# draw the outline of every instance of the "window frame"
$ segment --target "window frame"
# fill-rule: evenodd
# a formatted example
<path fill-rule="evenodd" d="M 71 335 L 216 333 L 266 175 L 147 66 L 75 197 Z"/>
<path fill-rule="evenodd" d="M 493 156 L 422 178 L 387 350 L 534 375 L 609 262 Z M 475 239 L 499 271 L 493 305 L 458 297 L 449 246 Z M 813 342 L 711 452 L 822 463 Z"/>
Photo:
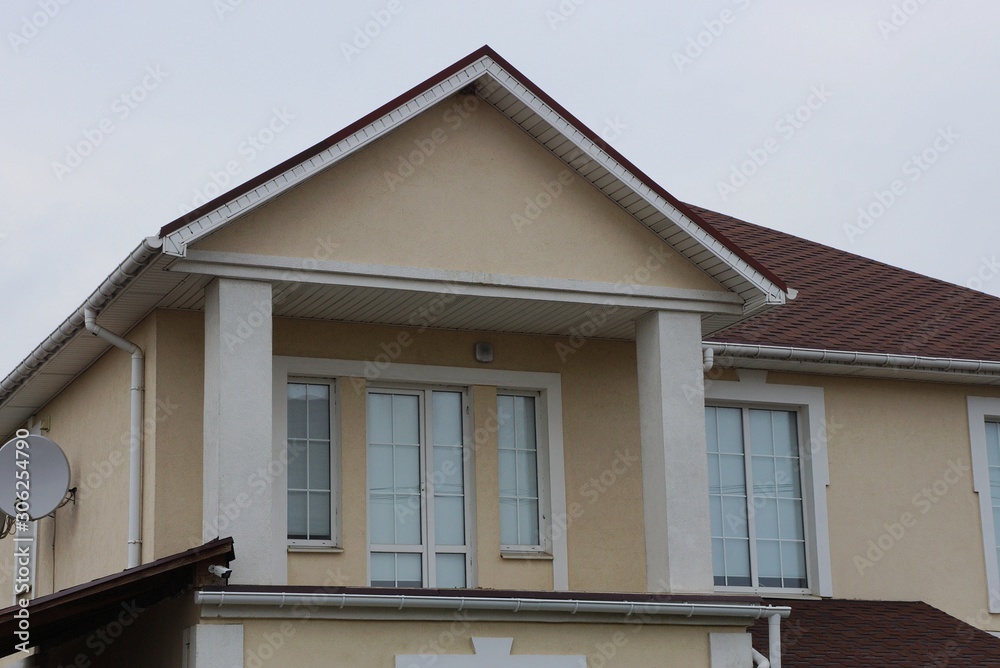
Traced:
<path fill-rule="evenodd" d="M 829 484 L 829 472 L 827 450 L 828 435 L 823 387 L 774 384 L 767 382 L 767 372 L 756 370 L 738 370 L 739 381 L 722 381 L 705 379 L 705 405 L 736 408 L 755 408 L 796 412 L 798 425 L 799 468 L 802 488 L 803 510 L 803 528 L 806 541 L 806 562 L 807 588 L 791 588 L 715 586 L 716 591 L 730 593 L 751 593 L 763 595 L 813 595 L 828 597 L 833 595 L 826 491 Z"/>
<path fill-rule="evenodd" d="M 987 449 L 986 422 L 1000 422 L 1000 398 L 970 396 L 967 398 L 973 485 L 973 489 L 979 500 L 987 585 L 988 607 L 990 613 L 1000 613 L 1000 565 L 997 558 L 997 537 L 995 533 Z"/>
<path fill-rule="evenodd" d="M 372 544 L 371 539 L 371 523 L 370 492 L 366 479 L 366 561 L 368 586 L 372 586 L 371 559 L 373 552 L 422 554 L 422 574 L 425 583 L 421 588 L 438 588 L 436 569 L 432 571 L 432 565 L 438 553 L 464 554 L 466 565 L 466 588 L 476 587 L 476 576 L 475 455 L 473 447 L 472 400 L 470 387 L 435 384 L 370 382 L 365 388 L 366 413 L 369 394 L 377 393 L 419 396 L 420 442 L 419 466 L 421 509 L 421 544 L 417 546 L 402 544 Z M 458 546 L 438 546 L 435 540 L 435 516 L 432 499 L 428 504 L 427 498 L 434 496 L 428 472 L 433 465 L 433 448 L 429 428 L 433 419 L 428 406 L 434 391 L 460 393 L 462 401 L 463 499 L 465 539 L 464 551 L 450 549 Z M 366 425 L 366 462 L 369 444 Z"/>
<path fill-rule="evenodd" d="M 553 528 L 551 520 L 551 492 L 549 488 L 550 466 L 546 423 L 547 417 L 541 409 L 542 404 L 540 392 L 498 387 L 495 396 L 515 396 L 530 397 L 534 399 L 535 415 L 535 430 L 536 464 L 538 503 L 538 520 L 539 542 L 534 545 L 526 545 L 500 544 L 501 557 L 514 558 L 549 557 L 552 553 L 552 540 Z M 499 479 L 499 424 L 498 435 L 497 470 Z"/>
<path fill-rule="evenodd" d="M 538 392 L 540 397 L 535 410 L 543 417 L 537 427 L 544 436 L 547 449 L 549 478 L 546 482 L 549 491 L 551 528 L 547 533 L 551 539 L 550 555 L 500 555 L 512 558 L 536 558 L 550 560 L 552 564 L 553 590 L 569 591 L 567 511 L 563 433 L 562 376 L 556 372 L 516 371 L 486 367 L 462 367 L 398 363 L 394 362 L 272 355 L 272 450 L 274 459 L 279 462 L 286 445 L 287 378 L 323 378 L 336 380 L 338 408 L 346 386 L 353 379 L 366 379 L 370 383 L 413 383 L 422 385 L 479 386 Z M 287 580 L 288 552 L 315 550 L 343 552 L 341 517 L 343 505 L 342 493 L 340 440 L 342 427 L 338 409 L 336 431 L 338 443 L 337 502 L 339 507 L 336 547 L 294 548 L 287 545 L 287 492 L 285 474 L 276 476 L 271 485 L 273 538 L 272 551 L 279 585 Z"/>
<path fill-rule="evenodd" d="M 339 550 L 341 546 L 341 485 L 340 468 L 341 464 L 340 443 L 340 417 L 339 413 L 340 399 L 340 385 L 335 378 L 310 376 L 297 374 L 287 376 L 284 381 L 286 392 L 285 410 L 283 419 L 285 438 L 282 478 L 284 482 L 285 514 L 286 522 L 284 526 L 284 532 L 287 548 L 293 551 L 324 551 Z M 330 461 L 331 537 L 327 539 L 294 539 L 288 537 L 287 516 L 288 476 L 289 465 L 287 443 L 287 385 L 294 384 L 328 385 L 330 389 Z"/>
<path fill-rule="evenodd" d="M 761 410 L 786 412 L 795 414 L 798 455 L 799 481 L 802 497 L 802 512 L 803 534 L 806 538 L 811 532 L 811 522 L 806 509 L 806 493 L 808 481 L 803 464 L 803 434 L 800 410 L 781 405 L 763 404 L 756 402 L 713 401 L 706 400 L 706 408 L 728 408 L 740 410 L 744 473 L 747 520 L 747 531 L 750 548 L 749 558 L 751 571 L 751 582 L 759 581 L 759 559 L 757 551 L 757 536 L 756 525 L 752 518 L 758 511 L 749 509 L 753 495 L 752 460 L 753 454 L 750 442 L 750 410 Z M 809 565 L 809 540 L 805 538 L 806 556 L 806 571 L 807 587 L 788 587 L 721 585 L 715 585 L 716 589 L 734 593 L 750 593 L 784 595 L 789 594 L 808 594 L 813 592 L 807 583 L 811 581 Z"/>

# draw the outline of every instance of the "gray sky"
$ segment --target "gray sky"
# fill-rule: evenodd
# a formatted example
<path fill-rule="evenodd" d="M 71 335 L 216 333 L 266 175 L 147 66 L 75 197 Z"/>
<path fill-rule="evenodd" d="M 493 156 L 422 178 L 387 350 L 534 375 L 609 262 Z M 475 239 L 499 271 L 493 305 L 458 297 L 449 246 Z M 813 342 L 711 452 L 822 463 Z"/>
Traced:
<path fill-rule="evenodd" d="M 168 3 L 85 2 L 80 0 L 8 0 L 0 5 L 0 285 L 5 324 L 0 341 L 0 377 L 4 376 L 67 316 L 141 239 L 214 193 L 228 162 L 239 166 L 226 190 L 324 138 L 486 43 L 644 170 L 680 199 L 919 272 L 1000 295 L 1000 226 L 989 203 L 998 173 L 1000 100 L 1000 3 L 969 0 L 845 0 L 823 3 L 782 0 L 669 1 L 547 0 L 497 2 L 369 0 L 348 3 L 248 0 L 178 0 Z M 374 38 L 359 39 L 367 24 Z"/>

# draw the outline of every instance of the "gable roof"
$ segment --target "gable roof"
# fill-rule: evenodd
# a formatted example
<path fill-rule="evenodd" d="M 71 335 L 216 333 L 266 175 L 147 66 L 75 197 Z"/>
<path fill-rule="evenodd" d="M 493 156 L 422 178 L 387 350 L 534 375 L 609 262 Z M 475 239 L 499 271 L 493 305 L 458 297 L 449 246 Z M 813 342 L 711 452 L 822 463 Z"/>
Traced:
<path fill-rule="evenodd" d="M 1000 298 L 966 288 L 694 206 L 691 208 L 756 258 L 785 277 L 797 289 L 797 297 L 782 307 L 740 322 L 712 334 L 706 340 L 729 343 L 909 355 L 944 358 L 1000 361 Z"/>
<path fill-rule="evenodd" d="M 269 170 L 164 226 L 160 231 L 165 254 L 185 256 L 188 246 L 353 154 L 434 105 L 460 91 L 473 92 L 532 136 L 537 142 L 594 185 L 637 220 L 662 237 L 673 248 L 744 300 L 746 315 L 771 305 L 784 303 L 789 289 L 783 280 L 647 176 L 489 47 L 484 46 L 340 131 Z M 732 317 L 720 317 L 717 327 L 709 326 L 709 331 L 730 322 Z"/>
<path fill-rule="evenodd" d="M 957 668 L 1000 665 L 1000 639 L 923 602 L 888 602 L 857 600 L 778 600 L 768 599 L 768 604 L 792 607 L 792 615 L 781 623 L 781 663 L 784 668 L 870 668 L 874 666 L 892 666 L 898 668 L 924 668 L 928 666 L 947 666 Z M 767 619 L 756 621 L 751 630 L 755 649 L 767 656 L 768 640 Z"/>

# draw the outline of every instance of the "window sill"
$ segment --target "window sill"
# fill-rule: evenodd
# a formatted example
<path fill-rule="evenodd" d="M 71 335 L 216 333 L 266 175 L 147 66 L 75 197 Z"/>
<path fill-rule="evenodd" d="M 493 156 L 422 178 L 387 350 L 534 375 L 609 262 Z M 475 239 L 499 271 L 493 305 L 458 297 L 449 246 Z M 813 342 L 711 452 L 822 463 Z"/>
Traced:
<path fill-rule="evenodd" d="M 537 560 L 552 561 L 553 557 L 551 554 L 543 552 L 529 551 L 515 551 L 505 550 L 500 553 L 501 559 L 524 560 Z"/>
<path fill-rule="evenodd" d="M 330 545 L 287 545 L 287 552 L 292 553 L 331 553 L 335 554 L 344 553 L 344 548 Z"/>

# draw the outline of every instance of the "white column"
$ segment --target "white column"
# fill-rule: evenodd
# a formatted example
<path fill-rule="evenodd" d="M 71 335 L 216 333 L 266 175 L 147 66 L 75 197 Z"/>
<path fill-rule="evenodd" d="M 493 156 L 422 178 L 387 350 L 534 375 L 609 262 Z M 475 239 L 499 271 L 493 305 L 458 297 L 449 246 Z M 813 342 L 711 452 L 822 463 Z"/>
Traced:
<path fill-rule="evenodd" d="M 205 318 L 204 450 L 203 506 L 204 512 L 203 536 L 206 541 L 217 537 L 233 536 L 236 556 L 231 582 L 235 584 L 280 584 L 284 578 L 278 571 L 273 542 L 282 538 L 275 535 L 273 485 L 267 472 L 272 458 L 272 310 L 270 283 L 218 278 L 206 288 Z"/>
<path fill-rule="evenodd" d="M 648 590 L 686 593 L 711 592 L 713 588 L 710 522 L 704 407 L 704 390 L 701 347 L 701 317 L 695 313 L 656 311 L 637 321 L 637 353 L 643 480 L 644 518 Z"/>
<path fill-rule="evenodd" d="M 244 628 L 242 624 L 200 624 L 185 630 L 186 652 L 184 668 L 240 668 L 244 666 Z"/>

